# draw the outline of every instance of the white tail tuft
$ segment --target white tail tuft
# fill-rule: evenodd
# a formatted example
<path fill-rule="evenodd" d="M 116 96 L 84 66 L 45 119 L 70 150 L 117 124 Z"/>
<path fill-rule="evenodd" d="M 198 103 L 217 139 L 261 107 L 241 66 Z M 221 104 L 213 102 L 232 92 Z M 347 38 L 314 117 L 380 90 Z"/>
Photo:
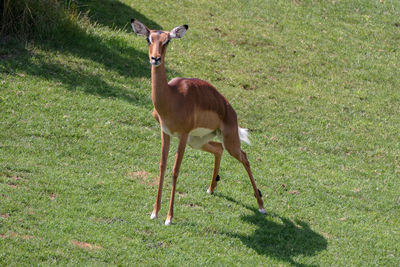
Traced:
<path fill-rule="evenodd" d="M 239 136 L 240 140 L 248 144 L 250 144 L 248 129 L 238 127 L 240 128 L 238 128 Z"/>

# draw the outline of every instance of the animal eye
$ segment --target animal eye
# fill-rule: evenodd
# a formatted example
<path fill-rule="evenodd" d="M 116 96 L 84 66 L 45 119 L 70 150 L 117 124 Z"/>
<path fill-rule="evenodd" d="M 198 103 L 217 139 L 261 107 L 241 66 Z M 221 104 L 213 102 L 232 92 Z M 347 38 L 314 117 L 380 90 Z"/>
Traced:
<path fill-rule="evenodd" d="M 151 44 L 151 42 L 148 36 L 146 39 L 149 45 Z"/>

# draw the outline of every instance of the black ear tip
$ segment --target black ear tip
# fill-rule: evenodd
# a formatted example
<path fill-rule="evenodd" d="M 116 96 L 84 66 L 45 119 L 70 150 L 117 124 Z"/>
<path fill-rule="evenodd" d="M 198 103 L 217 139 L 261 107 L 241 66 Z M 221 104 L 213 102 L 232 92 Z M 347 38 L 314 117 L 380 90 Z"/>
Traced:
<path fill-rule="evenodd" d="M 185 27 L 186 31 L 189 27 L 189 26 L 185 24 L 185 25 L 182 26 Z"/>
<path fill-rule="evenodd" d="M 132 24 L 135 20 L 133 17 L 131 20 L 131 22 Z"/>

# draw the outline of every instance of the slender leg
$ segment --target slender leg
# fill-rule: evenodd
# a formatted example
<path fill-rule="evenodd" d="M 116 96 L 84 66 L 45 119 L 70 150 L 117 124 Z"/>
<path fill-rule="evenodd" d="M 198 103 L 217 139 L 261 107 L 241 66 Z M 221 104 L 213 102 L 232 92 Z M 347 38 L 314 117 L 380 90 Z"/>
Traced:
<path fill-rule="evenodd" d="M 162 189 L 167 161 L 170 143 L 170 136 L 162 131 L 161 132 L 161 142 L 162 140 L 161 149 L 160 170 L 159 182 L 156 201 L 155 204 L 154 209 L 151 215 L 151 219 L 153 219 L 157 218 L 159 210 L 160 210 L 161 206 Z"/>
<path fill-rule="evenodd" d="M 219 173 L 219 169 L 222 155 L 223 151 L 223 147 L 221 143 L 212 141 L 208 143 L 204 145 L 203 144 L 202 150 L 214 154 L 215 159 L 214 163 L 214 167 L 213 174 L 210 187 L 207 191 L 209 194 L 213 194 L 214 190 L 217 185 L 217 177 Z"/>
<path fill-rule="evenodd" d="M 259 212 L 266 213 L 264 208 L 264 204 L 259 191 L 254 180 L 250 166 L 250 164 L 247 158 L 246 153 L 241 150 L 240 146 L 240 142 L 237 125 L 224 125 L 222 131 L 223 133 L 224 145 L 227 151 L 235 158 L 242 163 L 247 172 L 255 194 L 258 204 L 259 208 Z"/>
<path fill-rule="evenodd" d="M 265 210 L 263 201 L 260 195 L 260 193 L 257 187 L 254 179 L 250 168 L 250 164 L 247 158 L 246 153 L 241 150 L 240 149 L 241 153 L 241 160 L 240 160 L 244 166 L 247 172 L 249 177 L 254 191 L 256 196 L 259 207 L 259 212 L 264 213 L 265 215 L 266 211 Z"/>
<path fill-rule="evenodd" d="M 174 201 L 176 186 L 176 184 L 179 173 L 180 166 L 184 155 L 185 149 L 187 143 L 188 135 L 184 134 L 179 137 L 179 143 L 178 147 L 174 166 L 173 171 L 173 179 L 171 195 L 169 210 L 167 218 L 165 222 L 165 225 L 170 225 L 172 221 L 173 215 Z"/>

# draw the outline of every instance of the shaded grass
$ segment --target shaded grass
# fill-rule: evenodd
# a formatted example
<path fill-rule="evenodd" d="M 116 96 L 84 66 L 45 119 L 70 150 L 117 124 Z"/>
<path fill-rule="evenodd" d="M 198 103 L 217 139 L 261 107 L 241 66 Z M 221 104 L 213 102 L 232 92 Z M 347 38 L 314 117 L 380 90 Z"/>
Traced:
<path fill-rule="evenodd" d="M 94 1 L 81 1 L 79 6 L 90 14 L 56 31 L 51 39 L 23 44 L 12 39 L 0 48 L 0 103 L 1 107 L 0 142 L 0 263 L 5 264 L 52 264 L 187 265 L 314 265 L 399 265 L 399 130 L 399 49 L 400 28 L 396 26 L 400 10 L 397 1 L 234 1 L 228 5 L 223 2 L 158 2 L 151 6 L 129 1 L 107 1 L 101 6 Z M 162 220 L 150 221 L 148 217 L 155 199 L 160 143 L 158 126 L 151 116 L 150 75 L 145 40 L 130 34 L 123 18 L 131 14 L 150 26 L 167 29 L 187 22 L 191 28 L 183 39 L 171 43 L 167 57 L 168 76 L 197 77 L 211 81 L 230 101 L 237 111 L 240 125 L 250 129 L 252 146 L 244 146 L 264 197 L 269 215 L 260 217 L 255 211 L 256 204 L 242 166 L 225 154 L 221 168 L 221 179 L 214 197 L 205 194 L 212 171 L 212 156 L 187 149 L 179 180 L 173 227 L 163 227 Z M 161 219 L 166 216 L 170 183 L 167 175 Z M 170 166 L 176 143 L 171 149 Z"/>
<path fill-rule="evenodd" d="M 15 36 L 21 39 L 40 38 L 46 38 L 56 28 L 64 25 L 70 14 L 64 11 L 72 9 L 72 0 L 4 0 L 0 2 L 0 38 L 6 37 L 9 35 Z"/>

